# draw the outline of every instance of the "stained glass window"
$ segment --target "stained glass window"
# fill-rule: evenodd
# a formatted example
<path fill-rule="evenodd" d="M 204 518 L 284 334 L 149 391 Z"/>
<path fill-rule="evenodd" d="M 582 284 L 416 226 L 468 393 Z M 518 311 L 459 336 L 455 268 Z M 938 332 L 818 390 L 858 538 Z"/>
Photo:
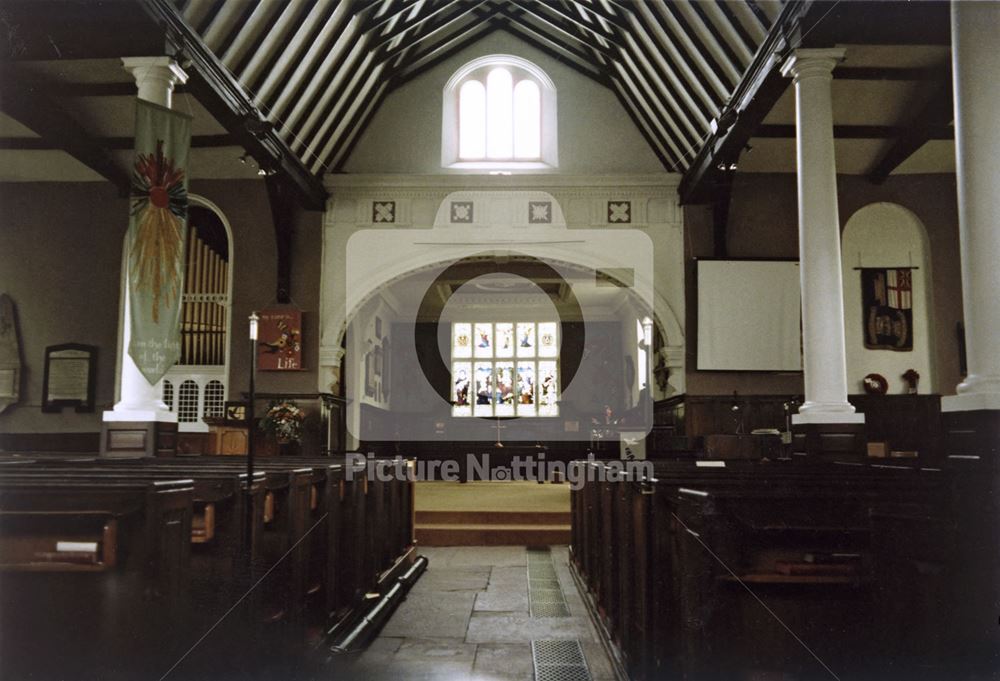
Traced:
<path fill-rule="evenodd" d="M 558 364 L 558 324 L 554 322 L 531 322 L 502 321 L 498 322 L 459 322 L 452 325 L 452 414 L 457 417 L 474 416 L 484 417 L 497 416 L 558 416 L 560 395 Z"/>

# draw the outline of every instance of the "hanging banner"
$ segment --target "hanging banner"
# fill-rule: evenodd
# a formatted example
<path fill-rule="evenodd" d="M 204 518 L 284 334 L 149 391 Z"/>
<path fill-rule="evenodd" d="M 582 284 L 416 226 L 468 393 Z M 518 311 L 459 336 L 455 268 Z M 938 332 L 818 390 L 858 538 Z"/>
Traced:
<path fill-rule="evenodd" d="M 869 349 L 886 349 L 898 351 L 913 351 L 912 328 L 912 273 L 910 268 L 861 268 L 862 301 L 864 312 L 863 327 L 865 331 L 864 346 Z"/>
<path fill-rule="evenodd" d="M 259 312 L 259 328 L 257 348 L 257 366 L 258 370 L 293 371 L 302 370 L 301 351 L 301 326 L 302 314 L 301 310 L 293 307 L 283 307 Z"/>
<path fill-rule="evenodd" d="M 191 136 L 190 117 L 142 100 L 137 100 L 135 135 L 135 156 L 131 185 L 131 215 L 127 241 L 128 253 L 128 290 L 130 302 L 131 334 L 128 352 L 147 381 L 154 385 L 178 361 L 181 351 L 180 320 L 188 202 L 187 162 Z"/>

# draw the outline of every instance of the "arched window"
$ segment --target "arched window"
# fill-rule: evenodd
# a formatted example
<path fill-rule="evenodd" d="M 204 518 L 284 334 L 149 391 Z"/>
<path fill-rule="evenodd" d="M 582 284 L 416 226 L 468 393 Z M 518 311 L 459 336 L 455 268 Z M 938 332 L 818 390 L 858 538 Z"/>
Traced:
<path fill-rule="evenodd" d="M 222 418 L 224 412 L 225 388 L 222 382 L 218 380 L 212 380 L 205 386 L 204 394 L 203 416 L 215 418 Z"/>
<path fill-rule="evenodd" d="M 534 65 L 522 59 L 506 55 L 497 55 L 474 60 L 455 73 L 445 88 L 444 98 L 442 162 L 445 167 L 475 169 L 536 169 L 553 168 L 558 165 L 556 137 L 556 102 L 555 89 L 548 77 Z"/>
<path fill-rule="evenodd" d="M 178 394 L 177 414 L 179 423 L 194 423 L 198 421 L 199 415 L 198 405 L 199 397 L 199 388 L 196 382 L 189 378 L 181 383 Z"/>

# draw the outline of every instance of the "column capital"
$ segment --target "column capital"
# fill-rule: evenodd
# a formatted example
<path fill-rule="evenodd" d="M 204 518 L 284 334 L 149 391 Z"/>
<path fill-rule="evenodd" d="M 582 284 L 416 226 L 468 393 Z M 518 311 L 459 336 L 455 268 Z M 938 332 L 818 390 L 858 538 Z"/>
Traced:
<path fill-rule="evenodd" d="M 188 75 L 171 57 L 163 56 L 155 57 L 126 57 L 121 59 L 123 67 L 132 74 L 136 82 L 138 98 L 170 108 L 173 90 L 176 84 L 183 84 L 188 80 Z"/>
<path fill-rule="evenodd" d="M 781 68 L 782 75 L 786 77 L 793 77 L 796 83 L 804 78 L 819 77 L 832 78 L 832 71 L 840 61 L 844 59 L 846 50 L 842 48 L 807 49 L 796 49 L 786 59 Z"/>
<path fill-rule="evenodd" d="M 321 346 L 319 350 L 319 362 L 321 366 L 338 366 L 345 355 L 345 349 L 339 346 L 330 347 L 328 346 Z"/>
<path fill-rule="evenodd" d="M 147 78 L 153 78 L 163 81 L 169 81 L 171 88 L 178 83 L 183 84 L 188 80 L 188 76 L 178 63 L 168 56 L 159 56 L 155 57 L 125 57 L 121 59 L 123 67 L 132 74 L 136 81 L 137 87 L 141 87 L 143 81 Z"/>

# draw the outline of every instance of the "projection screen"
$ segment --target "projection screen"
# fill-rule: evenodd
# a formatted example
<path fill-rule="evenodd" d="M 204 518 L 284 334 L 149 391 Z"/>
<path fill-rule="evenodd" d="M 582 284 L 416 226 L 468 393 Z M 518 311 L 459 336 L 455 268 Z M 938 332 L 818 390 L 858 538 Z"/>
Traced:
<path fill-rule="evenodd" d="M 698 260 L 697 265 L 698 326 L 697 331 L 697 370 L 762 371 L 800 371 L 802 367 L 800 319 L 801 315 L 798 261 L 720 260 Z"/>

